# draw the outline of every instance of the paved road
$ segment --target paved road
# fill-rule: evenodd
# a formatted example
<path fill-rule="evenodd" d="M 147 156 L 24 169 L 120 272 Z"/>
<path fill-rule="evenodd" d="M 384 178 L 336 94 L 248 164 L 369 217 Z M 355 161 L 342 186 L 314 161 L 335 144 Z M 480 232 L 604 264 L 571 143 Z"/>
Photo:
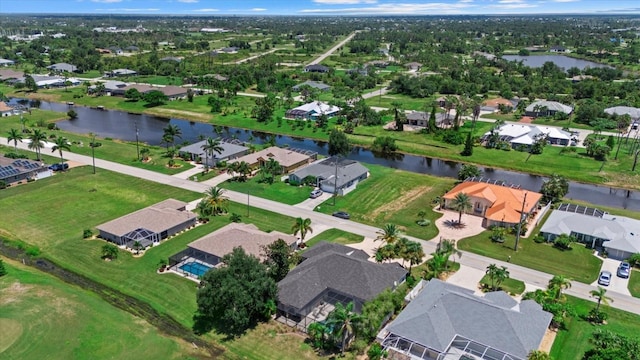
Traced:
<path fill-rule="evenodd" d="M 319 228 L 336 228 L 370 238 L 376 238 L 379 228 L 347 220 L 340 219 L 324 214 L 315 212 L 311 209 L 288 205 L 242 193 L 228 190 L 226 194 L 231 201 L 246 204 L 248 200 L 251 206 L 293 217 L 311 218 L 313 224 Z M 173 176 L 120 164 L 96 158 L 96 167 L 188 190 L 202 193 L 209 188 L 208 184 L 195 182 Z M 495 263 L 500 266 L 507 266 L 512 277 L 533 285 L 545 288 L 552 275 L 520 266 L 470 253 L 464 252 L 459 262 L 464 265 L 483 271 L 487 268 L 489 264 Z M 608 289 L 607 295 L 614 300 L 611 306 L 631 312 L 640 314 L 640 299 L 616 292 L 615 289 Z M 577 297 L 594 301 L 588 293 L 596 287 L 589 284 L 573 282 L 572 287 L 565 292 Z M 92 163 L 92 157 L 67 152 L 63 154 L 66 159 L 88 165 Z M 425 254 L 429 254 L 435 251 L 437 242 L 409 237 L 411 240 L 420 242 L 423 246 Z M 19 148 L 28 150 L 27 144 L 18 143 Z M 8 144 L 7 139 L 0 137 L 0 143 Z"/>
<path fill-rule="evenodd" d="M 323 61 L 338 49 L 343 46 L 353 38 L 360 31 L 358 30 L 357 30 L 352 33 L 346 38 L 342 41 L 317 58 L 310 62 L 308 65 L 313 65 L 321 63 Z"/>
<path fill-rule="evenodd" d="M 274 48 L 270 50 L 253 56 L 236 61 L 235 64 L 241 64 L 248 61 L 255 59 L 260 57 L 274 52 L 280 50 L 285 49 L 283 48 Z"/>

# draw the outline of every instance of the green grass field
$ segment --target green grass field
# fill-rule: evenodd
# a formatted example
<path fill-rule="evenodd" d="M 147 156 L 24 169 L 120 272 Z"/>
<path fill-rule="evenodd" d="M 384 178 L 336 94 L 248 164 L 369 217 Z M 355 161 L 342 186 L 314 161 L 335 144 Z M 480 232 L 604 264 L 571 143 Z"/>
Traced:
<path fill-rule="evenodd" d="M 370 177 L 358 184 L 357 188 L 345 196 L 336 198 L 336 206 L 332 206 L 333 199 L 329 199 L 315 209 L 327 215 L 339 210 L 348 212 L 352 220 L 379 227 L 387 223 L 393 223 L 402 227 L 406 234 L 424 239 L 431 239 L 439 233 L 434 224 L 423 227 L 417 225 L 418 213 L 423 210 L 427 213 L 426 218 L 433 222 L 442 215 L 433 211 L 433 199 L 444 194 L 454 184 L 453 180 L 440 178 L 367 164 L 366 166 L 370 171 Z"/>
<path fill-rule="evenodd" d="M 510 294 L 520 295 L 524 292 L 525 288 L 525 284 L 521 281 L 516 279 L 508 278 L 503 281 L 500 285 L 500 290 L 504 291 Z M 490 288 L 491 285 L 491 280 L 489 276 L 490 275 L 486 275 L 480 280 L 480 284 Z"/>
<path fill-rule="evenodd" d="M 640 331 L 640 316 L 631 313 L 608 307 L 600 308 L 609 315 L 606 325 L 593 325 L 579 317 L 587 315 L 590 310 L 595 307 L 595 303 L 589 301 L 567 296 L 568 301 L 579 315 L 572 318 L 567 321 L 567 330 L 560 330 L 557 335 L 550 353 L 553 359 L 558 360 L 577 360 L 582 359 L 584 353 L 592 347 L 589 341 L 593 332 L 597 329 L 607 330 L 634 338 L 638 338 Z"/>
<path fill-rule="evenodd" d="M 17 263 L 4 260 L 9 273 L 0 280 L 0 357 L 7 359 L 148 359 L 156 358 L 167 359 L 183 359 L 193 352 L 192 346 L 181 341 L 161 335 L 158 330 L 145 321 L 115 307 L 93 294 L 65 283 L 58 279 L 34 269 Z"/>
<path fill-rule="evenodd" d="M 227 181 L 221 184 L 219 187 L 244 193 L 248 193 L 252 196 L 260 197 L 291 205 L 299 203 L 305 200 L 309 197 L 309 194 L 313 188 L 306 186 L 292 186 L 286 183 L 279 181 L 279 176 L 276 176 L 276 180 L 273 184 L 259 183 L 260 177 L 259 173 L 254 177 L 249 179 L 245 182 L 233 181 Z"/>
<path fill-rule="evenodd" d="M 628 288 L 632 296 L 639 298 L 640 298 L 640 270 L 633 269 L 630 275 L 630 276 Z"/>
<path fill-rule="evenodd" d="M 365 237 L 351 233 L 338 229 L 333 228 L 324 231 L 316 235 L 310 240 L 306 242 L 307 247 L 311 247 L 321 241 L 325 241 L 344 245 L 362 242 Z"/>

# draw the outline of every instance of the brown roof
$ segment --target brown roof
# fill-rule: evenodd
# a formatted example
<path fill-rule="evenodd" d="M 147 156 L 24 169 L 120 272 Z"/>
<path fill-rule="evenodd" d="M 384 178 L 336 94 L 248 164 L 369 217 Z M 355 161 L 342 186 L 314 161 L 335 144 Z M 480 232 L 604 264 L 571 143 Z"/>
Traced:
<path fill-rule="evenodd" d="M 13 109 L 12 107 L 8 106 L 5 102 L 1 101 L 0 102 L 0 112 L 5 112 L 12 111 Z"/>
<path fill-rule="evenodd" d="M 279 239 L 284 240 L 287 244 L 291 245 L 299 240 L 294 236 L 275 231 L 268 233 L 261 231 L 254 224 L 231 223 L 189 244 L 188 247 L 205 252 L 209 254 L 221 257 L 232 252 L 235 247 L 241 247 L 246 253 L 262 259 L 262 247 L 273 243 Z"/>
<path fill-rule="evenodd" d="M 24 76 L 24 72 L 20 71 L 16 71 L 11 69 L 0 69 L 0 81 L 2 81 L 10 79 L 16 79 L 21 78 Z"/>
<path fill-rule="evenodd" d="M 455 199 L 456 195 L 463 192 L 471 198 L 477 198 L 484 199 L 491 203 L 491 207 L 486 210 L 485 218 L 496 221 L 502 221 L 510 223 L 518 223 L 520 220 L 520 213 L 524 199 L 525 193 L 527 197 L 524 210 L 527 214 L 535 207 L 541 198 L 542 194 L 531 191 L 513 188 L 506 186 L 477 182 L 468 181 L 460 184 L 444 195 L 444 199 L 451 200 Z"/>
<path fill-rule="evenodd" d="M 157 89 L 159 90 L 169 97 L 174 96 L 187 94 L 187 89 L 182 87 L 176 86 L 168 86 Z"/>
<path fill-rule="evenodd" d="M 484 100 L 483 105 L 487 106 L 496 107 L 497 107 L 501 104 L 506 106 L 510 106 L 513 107 L 513 103 L 509 100 L 504 98 L 497 98 L 493 99 Z"/>
<path fill-rule="evenodd" d="M 97 229 L 117 236 L 122 236 L 130 232 L 139 228 L 143 228 L 154 232 L 159 233 L 196 218 L 194 213 L 187 211 L 182 211 L 185 207 L 187 203 L 173 199 L 168 199 L 158 203 L 97 226 Z"/>
<path fill-rule="evenodd" d="M 137 89 L 140 93 L 145 93 L 154 90 L 160 90 L 160 88 L 158 88 L 143 84 L 131 84 L 123 88 L 123 91 L 126 91 L 133 88 Z"/>
<path fill-rule="evenodd" d="M 267 161 L 272 158 L 284 167 L 289 167 L 298 163 L 309 160 L 309 156 L 290 150 L 273 146 L 257 152 L 243 156 L 234 161 L 239 162 L 244 161 L 251 165 L 258 163 L 260 159 Z"/>

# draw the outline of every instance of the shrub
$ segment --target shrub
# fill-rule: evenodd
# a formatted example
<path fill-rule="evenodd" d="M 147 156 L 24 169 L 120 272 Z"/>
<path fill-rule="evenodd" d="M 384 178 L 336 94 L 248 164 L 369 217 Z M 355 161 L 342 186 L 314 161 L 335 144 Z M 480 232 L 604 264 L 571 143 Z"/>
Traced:
<path fill-rule="evenodd" d="M 1 258 L 0 261 L 0 277 L 1 277 L 7 274 L 6 268 L 5 268 L 4 263 Z"/>
<path fill-rule="evenodd" d="M 431 221 L 427 219 L 421 219 L 416 222 L 417 225 L 422 226 L 429 226 L 431 223 Z"/>
<path fill-rule="evenodd" d="M 14 153 L 15 152 L 8 152 L 10 153 L 5 153 L 4 156 L 11 159 L 27 159 L 28 157 L 27 155 Z"/>
<path fill-rule="evenodd" d="M 597 324 L 601 324 L 605 322 L 608 318 L 608 314 L 604 312 L 600 311 L 595 308 L 594 308 L 592 309 L 591 309 L 587 317 L 587 320 L 593 323 Z"/>
<path fill-rule="evenodd" d="M 230 220 L 233 222 L 237 223 L 241 222 L 241 215 L 240 215 L 236 213 L 232 213 L 230 217 Z"/>
<path fill-rule="evenodd" d="M 570 250 L 571 248 L 571 243 L 575 241 L 575 238 L 572 237 L 566 234 L 562 234 L 556 238 L 554 242 L 554 246 L 562 250 Z"/>
<path fill-rule="evenodd" d="M 84 239 L 91 238 L 93 235 L 93 231 L 90 229 L 85 229 L 83 232 L 83 237 Z"/>
<path fill-rule="evenodd" d="M 542 235 L 538 234 L 539 235 L 536 235 L 533 239 L 535 243 L 544 243 L 545 241 L 544 237 Z"/>
<path fill-rule="evenodd" d="M 636 253 L 632 255 L 631 255 L 629 259 L 627 260 L 630 264 L 632 266 L 640 266 L 640 253 Z"/>
<path fill-rule="evenodd" d="M 442 137 L 442 141 L 449 144 L 455 145 L 459 145 L 464 143 L 465 142 L 465 138 L 460 132 L 456 131 L 445 131 Z"/>
<path fill-rule="evenodd" d="M 8 186 L 5 181 L 1 180 L 0 181 L 0 189 L 4 189 Z"/>
<path fill-rule="evenodd" d="M 28 246 L 25 251 L 26 255 L 30 256 L 31 257 L 35 257 L 39 256 L 41 252 L 39 248 L 36 246 Z"/>

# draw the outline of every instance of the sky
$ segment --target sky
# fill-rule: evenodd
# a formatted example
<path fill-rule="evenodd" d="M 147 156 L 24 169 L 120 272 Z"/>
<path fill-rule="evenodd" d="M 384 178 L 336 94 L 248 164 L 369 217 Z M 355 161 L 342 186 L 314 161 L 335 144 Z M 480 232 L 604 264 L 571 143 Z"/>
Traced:
<path fill-rule="evenodd" d="M 0 14 L 17 13 L 72 13 L 95 14 L 131 14 L 212 15 L 326 15 L 449 15 L 484 14 L 640 14 L 640 1 L 636 0 L 420 0 L 242 0 L 0 0 Z"/>

